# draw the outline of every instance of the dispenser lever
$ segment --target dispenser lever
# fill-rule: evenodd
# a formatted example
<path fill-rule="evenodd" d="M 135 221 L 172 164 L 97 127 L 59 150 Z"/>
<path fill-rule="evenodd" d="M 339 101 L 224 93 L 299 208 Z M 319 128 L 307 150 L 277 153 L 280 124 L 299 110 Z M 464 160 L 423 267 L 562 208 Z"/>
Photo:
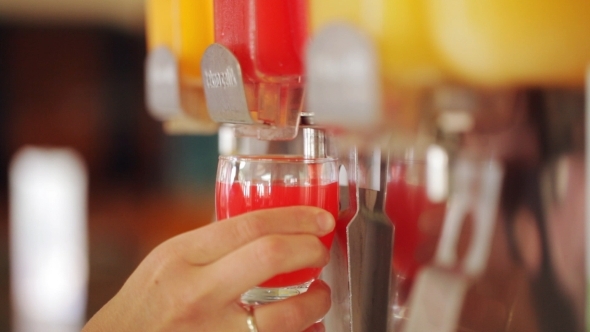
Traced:
<path fill-rule="evenodd" d="M 359 167 L 355 168 L 361 173 L 356 176 L 362 180 L 357 183 L 359 211 L 347 228 L 347 234 L 349 261 L 349 274 L 351 297 L 352 332 L 379 332 L 387 330 L 389 315 L 389 296 L 393 247 L 393 225 L 383 211 L 383 206 L 387 165 L 381 161 L 381 152 L 378 148 L 371 153 L 359 156 Z M 378 189 L 371 186 L 374 182 L 378 183 Z"/>
<path fill-rule="evenodd" d="M 201 62 L 202 75 L 204 82 L 204 89 L 210 117 L 215 121 L 219 123 L 250 124 L 255 123 L 250 114 L 246 98 L 242 77 L 241 67 L 238 61 L 231 51 L 224 46 L 216 43 L 211 45 L 206 49 Z"/>

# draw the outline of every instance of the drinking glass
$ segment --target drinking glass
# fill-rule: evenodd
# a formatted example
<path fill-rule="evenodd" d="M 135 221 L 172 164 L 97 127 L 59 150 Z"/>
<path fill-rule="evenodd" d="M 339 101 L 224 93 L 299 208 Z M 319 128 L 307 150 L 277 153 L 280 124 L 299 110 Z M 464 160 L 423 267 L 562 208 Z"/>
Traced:
<path fill-rule="evenodd" d="M 433 202 L 427 194 L 426 158 L 420 153 L 414 154 L 415 150 L 411 149 L 404 156 L 390 156 L 387 178 L 385 205 L 385 212 L 395 226 L 393 261 L 393 280 L 394 292 L 393 306 L 395 318 L 403 318 L 406 300 L 411 288 L 415 276 L 419 269 L 433 257 L 437 237 L 425 230 L 424 225 L 420 225 L 421 218 L 425 213 L 439 208 L 440 220 L 436 221 L 441 223 L 445 204 L 441 202 Z"/>
<path fill-rule="evenodd" d="M 216 185 L 216 212 L 217 220 L 227 219 L 254 210 L 301 205 L 321 207 L 337 218 L 339 208 L 339 186 L 336 158 L 307 158 L 296 156 L 264 155 L 266 156 L 220 156 L 218 165 Z M 281 300 L 305 292 L 313 280 L 319 277 L 321 268 L 305 268 L 300 270 L 275 276 L 243 294 L 241 299 L 244 304 L 261 304 Z M 334 236 L 333 232 L 319 238 L 329 250 Z"/>

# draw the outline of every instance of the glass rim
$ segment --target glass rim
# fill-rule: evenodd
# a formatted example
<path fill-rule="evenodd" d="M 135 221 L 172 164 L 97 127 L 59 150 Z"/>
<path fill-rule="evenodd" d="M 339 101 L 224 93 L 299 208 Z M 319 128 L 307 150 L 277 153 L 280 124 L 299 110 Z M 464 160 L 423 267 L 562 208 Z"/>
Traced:
<path fill-rule="evenodd" d="M 279 164 L 323 164 L 337 161 L 337 158 L 331 157 L 312 158 L 301 155 L 282 155 L 276 154 L 278 155 L 219 155 L 219 161 L 223 161 L 238 162 L 245 161 L 258 163 Z"/>

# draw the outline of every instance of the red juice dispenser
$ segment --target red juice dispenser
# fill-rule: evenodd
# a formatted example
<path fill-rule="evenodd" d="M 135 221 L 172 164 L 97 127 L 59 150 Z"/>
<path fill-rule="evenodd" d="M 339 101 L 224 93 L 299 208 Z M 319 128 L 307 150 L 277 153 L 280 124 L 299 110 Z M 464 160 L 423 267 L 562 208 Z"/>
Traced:
<path fill-rule="evenodd" d="M 211 54 L 205 55 L 203 62 L 206 68 L 202 71 L 206 81 L 207 104 L 213 119 L 222 123 L 234 123 L 237 136 L 256 137 L 263 140 L 290 140 L 296 137 L 301 117 L 306 117 L 302 104 L 304 92 L 303 61 L 304 47 L 308 37 L 307 4 L 306 0 L 284 1 L 257 0 L 253 1 L 239 1 L 219 0 L 214 2 L 215 40 L 215 48 L 210 48 Z M 222 53 L 234 56 L 230 63 L 220 64 Z M 218 66 L 217 71 L 212 69 L 213 62 Z M 220 96 L 225 93 L 227 98 Z"/>

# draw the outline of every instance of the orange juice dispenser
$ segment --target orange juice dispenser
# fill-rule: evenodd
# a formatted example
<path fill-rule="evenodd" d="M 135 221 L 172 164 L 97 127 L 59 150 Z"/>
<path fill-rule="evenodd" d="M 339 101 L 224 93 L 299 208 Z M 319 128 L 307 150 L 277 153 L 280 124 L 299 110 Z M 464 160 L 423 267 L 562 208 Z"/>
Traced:
<path fill-rule="evenodd" d="M 390 154 L 379 189 L 385 214 L 394 225 L 393 274 L 387 321 L 389 331 L 583 331 L 586 287 L 585 258 L 585 175 L 583 78 L 590 59 L 589 44 L 584 37 L 590 29 L 590 6 L 582 1 L 529 3 L 500 1 L 437 1 L 330 0 L 311 2 L 312 39 L 307 58 L 308 110 L 315 114 L 317 123 L 340 135 L 337 140 L 360 151 L 378 148 Z M 430 204 L 417 203 L 425 196 L 409 192 L 410 180 L 400 186 L 396 179 L 407 178 L 408 166 L 421 158 L 424 163 L 425 191 Z M 352 331 L 377 331 L 366 324 L 356 325 L 353 317 Z"/>
<path fill-rule="evenodd" d="M 587 175 L 588 138 L 587 114 L 588 94 L 584 99 L 584 80 L 590 60 L 590 46 L 586 36 L 590 28 L 590 3 L 583 1 L 567 1 L 558 5 L 549 1 L 512 3 L 508 1 L 458 2 L 427 1 L 433 41 L 456 81 L 473 95 L 481 98 L 483 89 L 515 94 L 517 99 L 512 116 L 504 107 L 495 119 L 485 112 L 475 118 L 475 132 L 487 134 L 488 140 L 497 139 L 495 151 L 504 164 L 505 180 L 500 210 L 508 240 L 513 242 L 513 252 L 526 276 L 522 285 L 530 288 L 529 294 L 518 296 L 514 303 L 530 302 L 532 323 L 525 324 L 524 307 L 515 305 L 511 313 L 516 319 L 506 328 L 511 330 L 535 329 L 539 331 L 583 331 L 588 328 L 585 319 L 587 282 L 586 263 L 589 256 L 586 250 L 588 239 L 586 235 L 588 203 L 583 201 L 589 186 L 583 182 Z M 518 234 L 518 228 L 532 222 L 534 226 L 526 235 Z M 524 249 L 524 243 L 536 242 L 536 250 Z M 522 215 L 532 212 L 530 219 Z M 566 209 L 569 217 L 561 215 Z M 533 259 L 532 252 L 539 253 Z"/>
<path fill-rule="evenodd" d="M 426 24 L 422 3 L 405 1 L 323 1 L 313 3 L 311 12 L 314 35 L 308 50 L 308 105 L 310 112 L 316 113 L 316 121 L 340 135 L 341 150 L 354 149 L 357 153 L 359 212 L 347 228 L 349 251 L 351 304 L 334 302 L 333 306 L 353 306 L 350 331 L 391 331 L 400 329 L 398 322 L 404 316 L 405 296 L 420 265 L 415 258 L 422 235 L 417 225 L 421 214 L 431 210 L 444 208 L 446 189 L 448 152 L 435 141 L 435 129 L 422 106 L 429 89 L 442 79 L 442 71 L 429 39 L 425 37 Z M 363 252 L 370 250 L 382 260 L 377 264 L 388 269 L 380 283 L 369 283 L 364 271 L 376 271 L 366 257 L 356 262 L 354 249 Z M 355 248 L 357 228 L 359 224 L 368 229 L 385 225 L 394 228 L 393 241 L 374 241 L 369 231 L 359 246 Z M 338 316 L 327 316 L 327 324 L 338 320 Z M 407 285 L 402 287 L 402 275 Z M 376 153 L 381 157 L 374 163 Z M 426 179 L 435 178 L 438 182 Z"/>
<path fill-rule="evenodd" d="M 147 0 L 146 5 L 146 24 L 147 56 L 145 69 L 146 85 L 146 104 L 148 109 L 153 117 L 163 122 L 165 131 L 172 134 L 212 134 L 216 132 L 218 126 L 210 119 L 205 103 L 200 66 L 200 60 L 207 46 L 213 42 L 213 2 L 209 0 Z"/>

